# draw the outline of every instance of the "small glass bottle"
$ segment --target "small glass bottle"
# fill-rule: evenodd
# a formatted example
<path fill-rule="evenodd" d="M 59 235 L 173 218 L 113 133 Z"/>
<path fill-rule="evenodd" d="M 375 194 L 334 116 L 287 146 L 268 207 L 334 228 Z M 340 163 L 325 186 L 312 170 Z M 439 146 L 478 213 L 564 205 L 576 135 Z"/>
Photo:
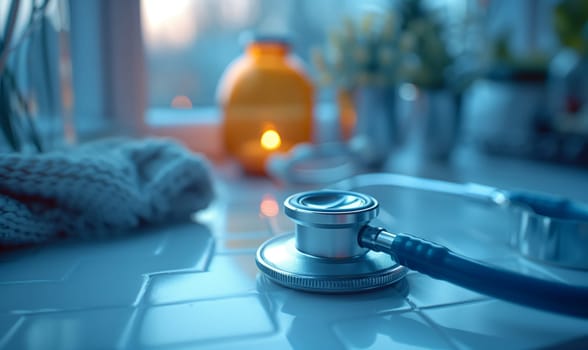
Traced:
<path fill-rule="evenodd" d="M 314 91 L 311 81 L 307 77 L 298 59 L 290 53 L 290 46 L 284 39 L 268 37 L 258 37 L 248 44 L 245 54 L 238 58 L 226 69 L 219 86 L 218 95 L 223 115 L 223 142 L 227 153 L 237 159 L 247 173 L 261 175 L 265 174 L 265 163 L 270 155 L 275 152 L 286 152 L 296 144 L 311 141 L 312 135 L 312 118 Z"/>

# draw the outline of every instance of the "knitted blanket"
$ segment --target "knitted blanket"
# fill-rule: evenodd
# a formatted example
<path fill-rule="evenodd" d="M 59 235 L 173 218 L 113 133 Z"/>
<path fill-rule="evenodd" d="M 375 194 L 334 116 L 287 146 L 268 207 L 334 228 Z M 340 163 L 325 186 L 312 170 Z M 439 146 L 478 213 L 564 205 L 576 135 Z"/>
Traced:
<path fill-rule="evenodd" d="M 136 141 L 109 139 L 66 150 L 40 154 L 0 153 L 0 245 L 16 245 L 43 242 L 66 236 L 91 237 L 103 236 L 129 231 L 140 226 L 183 218 L 189 218 L 190 214 L 207 206 L 213 198 L 212 182 L 206 160 L 189 152 L 174 142 L 160 139 Z"/>

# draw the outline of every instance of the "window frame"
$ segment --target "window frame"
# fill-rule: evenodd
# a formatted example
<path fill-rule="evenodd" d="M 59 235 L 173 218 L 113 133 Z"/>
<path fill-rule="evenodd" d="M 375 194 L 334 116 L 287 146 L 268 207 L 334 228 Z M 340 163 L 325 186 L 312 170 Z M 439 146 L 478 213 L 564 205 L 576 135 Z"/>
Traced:
<path fill-rule="evenodd" d="M 141 1 L 94 0 L 78 1 L 70 1 L 72 70 L 75 97 L 74 110 L 77 133 L 80 141 L 106 136 L 122 136 L 143 137 L 150 136 L 175 138 L 194 151 L 201 152 L 212 158 L 222 157 L 222 147 L 220 135 L 220 116 L 217 109 L 198 110 L 150 109 L 147 102 L 147 73 L 141 23 Z M 202 113 L 208 113 L 204 119 Z"/>

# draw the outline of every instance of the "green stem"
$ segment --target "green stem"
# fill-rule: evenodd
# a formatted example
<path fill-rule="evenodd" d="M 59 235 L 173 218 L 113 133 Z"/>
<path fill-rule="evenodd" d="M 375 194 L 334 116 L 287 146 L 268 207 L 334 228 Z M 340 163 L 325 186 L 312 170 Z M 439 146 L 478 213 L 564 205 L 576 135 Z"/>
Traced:
<path fill-rule="evenodd" d="M 4 33 L 5 37 L 0 44 L 0 76 L 4 70 L 6 63 L 11 42 L 12 37 L 14 33 L 14 29 L 16 24 L 16 20 L 18 16 L 18 12 L 20 3 L 20 0 L 13 0 L 10 6 L 9 13 L 5 26 Z"/>
<path fill-rule="evenodd" d="M 37 127 L 30 110 L 28 102 L 19 89 L 14 74 L 9 70 L 5 71 L 6 78 L 10 85 L 8 88 L 14 95 L 15 98 L 18 105 L 23 112 L 28 125 L 29 130 L 29 134 L 31 141 L 35 147 L 38 152 L 42 152 L 43 150 L 41 139 L 39 135 Z"/>
<path fill-rule="evenodd" d="M 54 136 L 54 122 L 55 114 L 57 113 L 55 105 L 55 93 L 52 87 L 52 82 L 53 82 L 49 60 L 50 60 L 49 53 L 49 46 L 47 37 L 49 33 L 47 29 L 49 25 L 48 20 L 43 12 L 41 19 L 41 44 L 42 52 L 41 56 L 44 76 L 43 83 L 44 81 L 44 89 L 46 93 L 48 113 L 50 120 L 50 136 Z M 43 7 L 42 11 L 44 11 Z"/>
<path fill-rule="evenodd" d="M 6 74 L 0 75 L 0 128 L 7 142 L 11 148 L 15 151 L 20 151 L 21 147 L 21 143 L 15 129 L 13 113 L 11 106 L 11 97 L 9 92 L 9 88 L 6 81 Z"/>

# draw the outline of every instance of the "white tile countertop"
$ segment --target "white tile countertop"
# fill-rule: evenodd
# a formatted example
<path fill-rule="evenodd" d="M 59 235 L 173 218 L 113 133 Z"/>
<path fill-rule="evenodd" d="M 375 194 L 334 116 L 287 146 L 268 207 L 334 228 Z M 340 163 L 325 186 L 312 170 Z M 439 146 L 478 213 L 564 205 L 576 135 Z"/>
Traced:
<path fill-rule="evenodd" d="M 413 272 L 396 285 L 371 292 L 341 295 L 315 294 L 291 290 L 274 284 L 260 275 L 255 264 L 255 250 L 265 239 L 293 230 L 293 224 L 283 214 L 281 204 L 285 197 L 301 188 L 282 186 L 263 178 L 243 179 L 224 169 L 217 175 L 218 197 L 210 208 L 194 216 L 194 220 L 100 241 L 66 242 L 0 252 L 0 348 L 11 349 L 288 349 L 509 349 L 532 348 L 588 348 L 588 320 L 544 312 L 498 300 Z M 559 268 L 522 258 L 508 243 L 508 226 L 501 213 L 453 198 L 371 185 L 360 190 L 379 198 L 382 208 L 379 223 L 395 229 L 421 234 L 462 254 L 520 272 L 561 282 L 588 285 L 588 271 Z M 408 167 L 392 160 L 388 170 L 460 182 L 470 181 L 509 188 L 522 188 L 567 196 L 588 202 L 588 171 L 553 165 L 464 155 L 450 165 L 428 164 Z"/>

